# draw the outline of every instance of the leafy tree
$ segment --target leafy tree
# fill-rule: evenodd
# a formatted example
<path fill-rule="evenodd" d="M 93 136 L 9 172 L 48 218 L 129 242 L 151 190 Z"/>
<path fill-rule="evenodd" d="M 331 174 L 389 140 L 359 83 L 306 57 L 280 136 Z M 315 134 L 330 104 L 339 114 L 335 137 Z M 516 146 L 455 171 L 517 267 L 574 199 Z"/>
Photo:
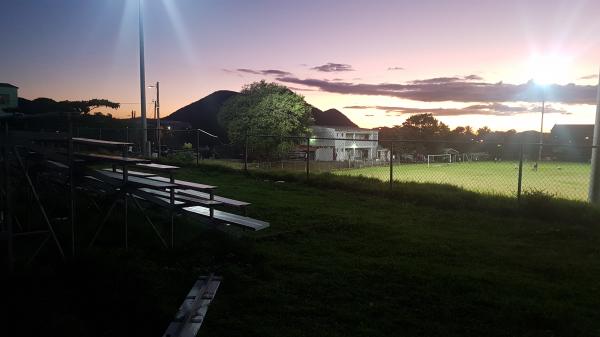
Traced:
<path fill-rule="evenodd" d="M 104 99 L 96 99 L 76 101 L 71 101 L 67 100 L 63 101 L 56 101 L 52 99 L 43 97 L 30 100 L 19 98 L 19 104 L 18 108 L 13 109 L 13 111 L 28 114 L 40 114 L 54 112 L 73 112 L 83 114 L 89 114 L 91 111 L 100 107 L 105 107 L 113 109 L 118 109 L 121 104 Z"/>
<path fill-rule="evenodd" d="M 486 126 L 483 127 L 478 129 L 477 132 L 477 136 L 481 139 L 492 132 L 490 128 Z"/>
<path fill-rule="evenodd" d="M 411 130 L 416 131 L 415 134 L 420 138 L 428 137 L 432 137 L 444 134 L 448 131 L 448 127 L 443 123 L 436 119 L 432 114 L 429 113 L 425 114 L 419 114 L 413 115 L 408 118 L 403 122 L 402 127 Z"/>
<path fill-rule="evenodd" d="M 308 134 L 310 125 L 312 121 L 310 114 L 311 108 L 305 101 L 303 97 L 293 92 L 286 87 L 275 83 L 268 83 L 264 81 L 259 81 L 245 86 L 239 95 L 234 96 L 225 102 L 218 115 L 219 123 L 224 126 L 232 143 L 240 145 L 244 143 L 246 134 L 255 135 L 262 134 L 273 135 L 281 137 L 295 135 Z M 252 145 L 267 153 L 283 153 L 289 150 L 292 144 L 275 137 L 267 138 L 252 137 Z"/>

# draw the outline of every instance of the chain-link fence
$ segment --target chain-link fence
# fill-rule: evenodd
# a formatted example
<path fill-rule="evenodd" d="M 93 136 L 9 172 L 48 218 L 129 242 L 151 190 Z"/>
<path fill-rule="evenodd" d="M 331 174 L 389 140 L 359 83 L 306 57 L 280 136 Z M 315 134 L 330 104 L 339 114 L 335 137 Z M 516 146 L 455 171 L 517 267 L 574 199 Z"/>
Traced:
<path fill-rule="evenodd" d="M 391 140 L 377 139 L 376 134 L 367 132 L 351 134 L 352 138 L 328 137 L 248 135 L 243 144 L 226 144 L 217 137 L 198 129 L 182 130 L 171 130 L 167 128 L 159 132 L 153 128 L 147 131 L 153 157 L 180 162 L 199 163 L 203 161 L 216 162 L 244 170 L 255 170 L 303 172 L 309 180 L 310 175 L 327 172 L 340 176 L 369 177 L 388 183 L 391 189 L 395 182 L 411 182 L 435 184 L 446 184 L 481 193 L 518 197 L 523 193 L 539 193 L 560 198 L 576 200 L 588 200 L 592 146 L 579 146 L 571 144 L 503 143 L 481 141 L 459 142 L 416 140 Z M 75 128 L 75 136 L 134 142 L 139 150 L 140 129 L 109 129 Z"/>
<path fill-rule="evenodd" d="M 393 188 L 393 182 L 410 182 L 453 185 L 467 190 L 490 194 L 519 197 L 523 193 L 542 193 L 549 196 L 575 200 L 588 200 L 592 146 L 581 146 L 556 144 L 520 143 L 500 143 L 480 141 L 462 142 L 369 139 L 355 134 L 352 138 L 249 136 L 247 142 L 244 168 L 248 169 L 304 171 L 309 179 L 311 173 L 330 172 L 335 175 L 367 177 L 390 183 L 388 187 Z M 280 148 L 274 145 L 288 142 L 291 146 Z"/>

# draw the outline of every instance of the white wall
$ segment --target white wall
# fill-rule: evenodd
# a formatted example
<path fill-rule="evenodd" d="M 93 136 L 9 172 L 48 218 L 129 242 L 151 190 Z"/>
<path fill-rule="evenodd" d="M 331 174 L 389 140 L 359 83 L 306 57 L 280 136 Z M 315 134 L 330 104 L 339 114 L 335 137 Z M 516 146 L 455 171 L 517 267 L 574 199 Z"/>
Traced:
<path fill-rule="evenodd" d="M 374 130 L 348 129 L 337 129 L 333 127 L 328 127 L 314 126 L 313 131 L 315 137 L 332 138 L 342 138 L 343 140 L 338 139 L 334 140 L 316 140 L 310 144 L 317 147 L 316 160 L 333 160 L 333 151 L 335 151 L 335 160 L 342 161 L 356 159 L 361 152 L 366 152 L 366 156 L 363 156 L 362 159 L 376 159 L 378 143 L 378 131 Z M 322 151 L 323 156 L 319 157 L 318 153 L 320 149 L 326 150 L 324 148 L 331 148 L 331 157 L 328 152 Z"/>

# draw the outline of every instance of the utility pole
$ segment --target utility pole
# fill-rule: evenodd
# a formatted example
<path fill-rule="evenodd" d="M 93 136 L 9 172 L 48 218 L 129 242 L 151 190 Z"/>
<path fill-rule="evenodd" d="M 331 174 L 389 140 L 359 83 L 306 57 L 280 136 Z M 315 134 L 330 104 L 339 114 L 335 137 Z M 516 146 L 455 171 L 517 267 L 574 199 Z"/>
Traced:
<path fill-rule="evenodd" d="M 161 129 L 160 124 L 160 99 L 159 82 L 157 81 L 155 85 L 151 85 L 147 87 L 150 88 L 155 88 L 156 90 L 156 98 L 154 102 L 155 104 L 155 117 L 154 115 L 156 122 L 156 139 L 158 147 L 158 157 L 159 159 L 161 154 L 160 129 Z"/>
<path fill-rule="evenodd" d="M 597 103 L 595 121 L 593 140 L 593 144 L 591 160 L 591 171 L 589 193 L 589 201 L 593 204 L 600 205 L 600 135 L 600 76 L 598 80 L 597 99 Z"/>
<path fill-rule="evenodd" d="M 139 8 L 139 54 L 140 58 L 139 62 L 140 68 L 140 87 L 141 115 L 142 143 L 141 145 L 142 155 L 144 157 L 148 156 L 147 147 L 147 131 L 146 108 L 146 96 L 145 73 L 144 50 L 144 41 L 143 18 L 143 0 L 138 0 Z"/>
<path fill-rule="evenodd" d="M 545 99 L 543 91 L 542 93 L 542 97 L 541 116 L 541 122 L 539 140 L 539 142 L 538 163 L 542 161 L 543 138 L 544 115 L 545 109 Z"/>

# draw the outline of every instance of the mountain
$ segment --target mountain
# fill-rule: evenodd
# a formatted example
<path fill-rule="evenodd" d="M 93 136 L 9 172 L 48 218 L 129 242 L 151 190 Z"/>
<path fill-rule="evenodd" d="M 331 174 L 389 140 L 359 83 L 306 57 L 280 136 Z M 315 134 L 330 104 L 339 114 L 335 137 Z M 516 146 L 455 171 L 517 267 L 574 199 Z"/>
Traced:
<path fill-rule="evenodd" d="M 168 120 L 186 122 L 190 124 L 195 129 L 201 129 L 216 135 L 222 139 L 227 139 L 226 131 L 223 127 L 219 125 L 217 116 L 220 109 L 225 101 L 238 93 L 233 91 L 221 90 L 213 93 L 199 100 L 179 109 L 163 119 Z"/>
<path fill-rule="evenodd" d="M 323 126 L 330 126 L 353 127 L 359 127 L 354 123 L 350 119 L 337 109 L 331 109 L 324 111 L 313 107 L 312 114 L 315 121 L 314 125 Z"/>
<path fill-rule="evenodd" d="M 192 128 L 198 128 L 216 135 L 223 140 L 227 139 L 226 131 L 223 127 L 219 125 L 217 116 L 220 109 L 226 100 L 238 94 L 237 92 L 224 90 L 219 90 L 199 100 L 179 109 L 170 115 L 164 118 L 165 120 L 186 122 L 190 124 Z M 312 114 L 315 121 L 315 125 L 326 126 L 358 127 L 358 126 L 342 113 L 335 109 L 330 109 L 325 111 L 312 107 Z"/>

